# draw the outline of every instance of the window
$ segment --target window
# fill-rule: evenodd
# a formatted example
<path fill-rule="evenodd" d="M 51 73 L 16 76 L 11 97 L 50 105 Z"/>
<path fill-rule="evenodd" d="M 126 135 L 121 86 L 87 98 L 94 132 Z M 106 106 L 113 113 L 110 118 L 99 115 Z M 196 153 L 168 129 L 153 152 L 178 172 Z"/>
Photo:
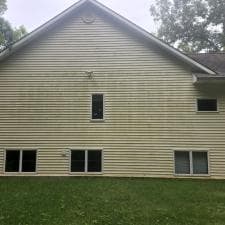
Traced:
<path fill-rule="evenodd" d="M 72 151 L 71 156 L 71 171 L 74 172 L 85 172 L 85 151 Z"/>
<path fill-rule="evenodd" d="M 36 170 L 36 151 L 22 151 L 22 172 L 35 172 Z"/>
<path fill-rule="evenodd" d="M 190 174 L 190 161 L 189 152 L 181 152 L 177 151 L 176 153 L 175 151 L 175 168 L 176 174 Z"/>
<path fill-rule="evenodd" d="M 199 112 L 206 111 L 217 111 L 218 109 L 217 103 L 217 99 L 198 99 L 197 102 L 197 109 Z"/>
<path fill-rule="evenodd" d="M 71 153 L 71 172 L 101 172 L 102 170 L 102 151 L 100 150 L 72 150 Z"/>
<path fill-rule="evenodd" d="M 101 163 L 102 159 L 101 161 L 102 156 L 101 155 L 101 151 L 88 151 L 88 169 L 87 167 L 88 172 L 101 172 Z"/>
<path fill-rule="evenodd" d="M 175 154 L 175 173 L 178 174 L 184 174 L 197 175 L 201 175 L 208 174 L 208 154 L 207 152 L 193 151 L 175 151 L 174 156 Z"/>
<path fill-rule="evenodd" d="M 92 120 L 103 120 L 104 118 L 104 98 L 103 94 L 93 94 L 92 97 Z"/>
<path fill-rule="evenodd" d="M 6 151 L 6 162 L 5 171 L 8 172 L 19 172 L 20 162 L 20 151 Z"/>
<path fill-rule="evenodd" d="M 193 169 L 193 174 L 208 174 L 208 161 L 207 152 L 192 152 Z"/>
<path fill-rule="evenodd" d="M 5 172 L 14 172 L 19 173 L 24 172 L 22 173 L 31 172 L 36 172 L 36 159 L 37 155 L 35 150 L 6 150 L 5 167 Z"/>

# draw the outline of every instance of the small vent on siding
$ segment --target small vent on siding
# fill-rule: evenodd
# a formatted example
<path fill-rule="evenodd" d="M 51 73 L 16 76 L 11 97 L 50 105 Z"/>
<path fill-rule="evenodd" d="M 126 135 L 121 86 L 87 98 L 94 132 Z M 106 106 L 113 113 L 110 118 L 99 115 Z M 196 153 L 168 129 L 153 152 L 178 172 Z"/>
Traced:
<path fill-rule="evenodd" d="M 82 18 L 83 22 L 89 24 L 94 23 L 96 18 L 93 12 L 90 11 L 92 10 L 88 10 L 86 11 L 82 14 Z"/>

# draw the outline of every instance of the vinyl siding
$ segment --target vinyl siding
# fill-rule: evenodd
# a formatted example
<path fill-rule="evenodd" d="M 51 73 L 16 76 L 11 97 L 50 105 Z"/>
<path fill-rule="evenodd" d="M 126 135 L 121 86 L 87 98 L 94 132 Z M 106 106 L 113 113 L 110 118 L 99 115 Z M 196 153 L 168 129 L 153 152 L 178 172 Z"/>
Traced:
<path fill-rule="evenodd" d="M 69 153 L 66 157 L 61 154 L 72 149 L 104 149 L 104 176 L 138 176 L 161 177 L 174 177 L 174 170 L 173 151 L 180 148 L 190 150 L 198 148 L 209 150 L 210 172 L 211 178 L 225 178 L 225 105 L 224 92 L 217 87 L 197 87 L 193 85 L 191 70 L 173 58 L 126 29 L 111 21 L 99 12 L 96 12 L 96 21 L 92 24 L 86 24 L 81 20 L 81 13 L 70 17 L 61 24 L 0 64 L 0 174 L 4 176 L 4 149 L 38 149 L 38 175 L 69 175 Z M 105 121 L 100 123 L 90 121 L 91 94 L 100 92 L 105 94 Z M 197 97 L 217 97 L 219 101 L 219 113 L 196 113 L 196 101 Z M 84 72 L 89 70 L 94 71 L 93 79 L 89 79 Z"/>

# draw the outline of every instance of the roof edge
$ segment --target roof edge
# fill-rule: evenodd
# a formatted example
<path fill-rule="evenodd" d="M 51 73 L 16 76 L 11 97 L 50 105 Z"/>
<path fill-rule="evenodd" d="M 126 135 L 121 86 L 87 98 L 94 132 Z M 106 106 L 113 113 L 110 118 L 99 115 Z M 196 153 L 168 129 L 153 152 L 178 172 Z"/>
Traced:
<path fill-rule="evenodd" d="M 199 63 L 187 55 L 178 50 L 159 39 L 147 31 L 136 24 L 117 13 L 112 10 L 101 3 L 95 0 L 88 0 L 88 1 L 101 8 L 105 11 L 107 11 L 110 15 L 114 16 L 122 22 L 130 27 L 131 27 L 143 35 L 147 38 L 156 43 L 164 49 L 181 59 L 188 64 L 194 66 L 203 71 L 209 74 L 215 75 L 217 73 L 216 72 L 202 64 Z"/>
<path fill-rule="evenodd" d="M 90 2 L 90 0 L 81 0 L 79 1 L 68 8 L 66 9 L 62 12 L 54 17 L 35 29 L 31 32 L 26 35 L 14 43 L 10 45 L 1 52 L 0 53 L 0 61 L 4 60 L 6 58 L 24 46 L 29 43 L 38 36 L 48 30 L 48 28 L 56 23 L 65 16 L 71 13 L 74 9 L 78 8 L 84 4 L 86 2 Z"/>
<path fill-rule="evenodd" d="M 0 61 L 4 60 L 6 58 L 27 44 L 46 31 L 57 22 L 62 19 L 73 11 L 81 6 L 85 3 L 90 3 L 106 12 L 110 15 L 114 17 L 121 22 L 130 27 L 136 31 L 141 34 L 146 38 L 155 43 L 160 47 L 181 60 L 185 63 L 194 68 L 198 70 L 203 71 L 208 74 L 214 75 L 217 73 L 216 72 L 209 68 L 199 63 L 190 57 L 186 55 L 178 50 L 170 46 L 164 42 L 148 32 L 139 26 L 127 19 L 112 10 L 104 5 L 100 3 L 95 0 L 80 0 L 80 1 L 76 3 L 70 7 L 48 21 L 27 35 L 4 50 L 0 53 Z"/>
<path fill-rule="evenodd" d="M 223 75 L 217 74 L 219 75 L 211 75 L 207 74 L 209 75 L 203 74 L 193 74 L 193 82 L 194 84 L 209 83 L 219 83 L 223 82 L 224 84 L 225 80 L 225 76 Z"/>

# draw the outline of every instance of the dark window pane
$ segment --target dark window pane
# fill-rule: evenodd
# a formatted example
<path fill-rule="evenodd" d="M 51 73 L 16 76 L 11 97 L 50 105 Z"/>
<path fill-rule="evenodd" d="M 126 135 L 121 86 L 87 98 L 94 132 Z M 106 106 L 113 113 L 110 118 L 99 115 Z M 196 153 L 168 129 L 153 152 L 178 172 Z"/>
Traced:
<path fill-rule="evenodd" d="M 35 172 L 36 170 L 36 151 L 23 151 L 22 162 L 22 172 Z"/>
<path fill-rule="evenodd" d="M 190 174 L 190 161 L 189 152 L 183 151 L 185 152 L 181 151 L 176 151 L 175 154 L 175 173 L 178 174 Z"/>
<path fill-rule="evenodd" d="M 71 172 L 85 172 L 85 151 L 72 151 L 71 154 Z"/>
<path fill-rule="evenodd" d="M 101 172 L 102 170 L 102 152 L 100 151 L 88 151 L 88 172 Z"/>
<path fill-rule="evenodd" d="M 92 119 L 103 119 L 103 95 L 101 94 L 96 94 L 92 95 Z"/>
<path fill-rule="evenodd" d="M 20 155 L 20 151 L 16 151 L 15 150 L 11 151 L 6 151 L 6 162 L 5 171 L 8 172 L 19 172 L 19 165 Z"/>
<path fill-rule="evenodd" d="M 208 174 L 208 161 L 207 152 L 194 152 L 192 153 L 193 163 L 193 173 L 196 174 Z"/>
<path fill-rule="evenodd" d="M 198 111 L 217 111 L 217 100 L 215 99 L 198 99 Z"/>

